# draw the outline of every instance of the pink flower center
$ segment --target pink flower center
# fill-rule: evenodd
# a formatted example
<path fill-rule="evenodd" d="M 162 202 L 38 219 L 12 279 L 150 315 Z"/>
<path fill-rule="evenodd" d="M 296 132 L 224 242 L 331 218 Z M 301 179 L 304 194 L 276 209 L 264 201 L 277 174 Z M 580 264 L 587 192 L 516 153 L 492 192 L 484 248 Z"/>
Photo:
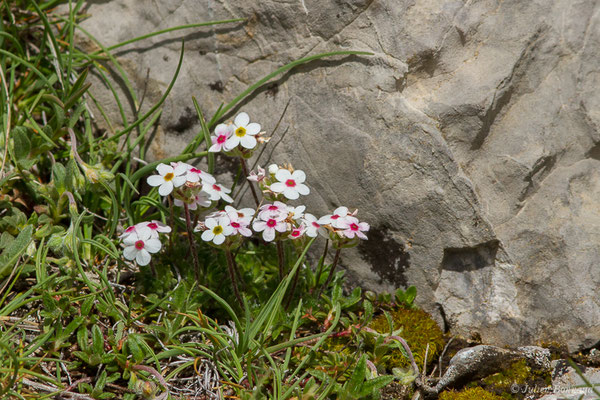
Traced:
<path fill-rule="evenodd" d="M 274 219 L 269 219 L 266 223 L 268 227 L 271 227 L 272 228 L 276 226 L 277 225 L 277 221 Z"/>
<path fill-rule="evenodd" d="M 237 228 L 241 227 L 240 226 L 240 224 L 236 222 L 232 222 L 230 223 L 232 227 Z"/>
<path fill-rule="evenodd" d="M 334 220 L 336 220 L 340 218 L 340 216 L 338 215 L 334 215 L 336 214 L 332 215 L 331 219 Z"/>
<path fill-rule="evenodd" d="M 129 233 L 135 230 L 136 229 L 135 226 L 131 226 L 129 227 L 124 231 L 127 233 Z"/>
<path fill-rule="evenodd" d="M 269 211 L 277 211 L 278 209 L 278 207 L 274 205 L 270 205 L 268 208 Z"/>
<path fill-rule="evenodd" d="M 358 231 L 359 229 L 358 225 L 354 223 L 353 223 L 348 227 L 353 231 Z"/>
<path fill-rule="evenodd" d="M 217 137 L 217 143 L 221 144 L 225 142 L 226 142 L 227 138 L 225 135 L 221 135 Z"/>
<path fill-rule="evenodd" d="M 301 232 L 300 230 L 296 229 L 297 230 L 293 230 L 291 234 L 292 237 L 296 237 L 300 236 Z"/>
<path fill-rule="evenodd" d="M 212 185 L 214 186 L 212 186 L 214 190 L 219 191 L 221 191 L 221 189 L 218 185 L 214 184 Z"/>
<path fill-rule="evenodd" d="M 198 173 L 202 173 L 202 170 L 196 168 L 191 168 L 190 171 L 191 172 L 200 174 Z"/>
<path fill-rule="evenodd" d="M 313 227 L 320 228 L 320 225 L 316 222 L 312 222 Z"/>
<path fill-rule="evenodd" d="M 135 242 L 135 248 L 139 250 L 143 249 L 145 245 L 144 241 L 140 240 L 139 240 Z"/>
<path fill-rule="evenodd" d="M 154 230 L 158 229 L 158 225 L 155 223 L 150 223 L 146 226 L 151 229 Z"/>
<path fill-rule="evenodd" d="M 296 182 L 292 179 L 289 179 L 285 182 L 286 186 L 290 187 L 294 187 L 296 186 Z"/>

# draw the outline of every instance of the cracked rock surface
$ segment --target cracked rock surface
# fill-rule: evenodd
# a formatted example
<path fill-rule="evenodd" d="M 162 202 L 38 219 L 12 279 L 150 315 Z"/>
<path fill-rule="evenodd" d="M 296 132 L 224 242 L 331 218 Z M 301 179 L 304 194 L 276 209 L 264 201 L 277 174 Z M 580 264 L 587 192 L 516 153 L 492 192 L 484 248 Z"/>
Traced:
<path fill-rule="evenodd" d="M 146 92 L 144 107 L 161 97 L 175 69 L 182 37 L 186 37 L 186 53 L 180 77 L 166 103 L 150 154 L 159 159 L 178 152 L 200 130 L 190 96 L 197 98 L 206 115 L 212 115 L 222 101 L 228 101 L 264 75 L 287 62 L 314 53 L 343 49 L 371 51 L 374 56 L 337 58 L 303 65 L 261 90 L 242 106 L 269 131 L 273 128 L 287 102 L 292 100 L 282 126 L 290 129 L 274 155 L 274 162 L 289 162 L 306 171 L 312 195 L 307 205 L 313 214 L 321 215 L 341 204 L 360 209 L 360 218 L 371 223 L 370 240 L 353 252 L 345 252 L 347 268 L 357 284 L 385 291 L 412 284 L 417 285 L 419 303 L 453 333 L 470 336 L 476 332 L 485 343 L 516 346 L 544 340 L 566 343 L 571 351 L 591 346 L 600 340 L 599 254 L 600 216 L 600 50 L 600 3 L 594 0 L 523 1 L 519 0 L 244 0 L 169 0 L 90 0 L 83 27 L 109 45 L 149 32 L 182 24 L 243 17 L 247 22 L 177 32 L 130 45 L 116 52 L 138 93 Z M 109 91 L 96 84 L 92 90 L 116 121 L 118 115 Z"/>

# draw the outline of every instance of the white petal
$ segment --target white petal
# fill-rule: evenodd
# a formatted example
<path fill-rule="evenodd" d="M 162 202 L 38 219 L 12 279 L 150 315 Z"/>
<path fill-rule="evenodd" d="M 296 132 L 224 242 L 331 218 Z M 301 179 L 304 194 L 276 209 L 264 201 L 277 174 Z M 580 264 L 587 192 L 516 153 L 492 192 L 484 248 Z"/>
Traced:
<path fill-rule="evenodd" d="M 213 144 L 208 150 L 208 152 L 220 152 L 222 147 L 222 145 L 220 144 Z"/>
<path fill-rule="evenodd" d="M 342 207 L 339 207 L 334 210 L 334 214 L 338 215 L 345 216 L 348 214 L 348 208 L 344 206 L 340 206 Z"/>
<path fill-rule="evenodd" d="M 177 176 L 181 175 L 186 173 L 189 167 L 191 167 L 191 165 L 187 164 L 182 162 L 181 164 L 180 162 L 174 170 L 174 174 Z"/>
<path fill-rule="evenodd" d="M 285 169 L 281 168 L 283 169 L 279 169 L 275 175 L 275 177 L 278 181 L 283 182 L 287 181 L 287 180 L 292 178 L 292 176 L 289 170 Z"/>
<path fill-rule="evenodd" d="M 292 174 L 293 179 L 298 183 L 301 183 L 305 181 L 306 180 L 306 176 L 305 173 L 301 170 L 295 170 Z"/>
<path fill-rule="evenodd" d="M 218 220 L 215 218 L 209 218 L 205 220 L 205 226 L 210 229 L 213 229 L 218 224 Z"/>
<path fill-rule="evenodd" d="M 224 236 L 228 236 L 234 233 L 235 229 L 229 225 L 223 227 L 223 234 Z"/>
<path fill-rule="evenodd" d="M 173 182 L 174 187 L 179 187 L 186 183 L 186 179 L 187 180 L 185 175 L 180 175 L 182 176 L 177 176 L 172 179 L 172 184 Z"/>
<path fill-rule="evenodd" d="M 232 203 L 234 200 L 228 195 L 224 193 L 221 193 L 221 198 L 225 201 L 229 203 Z"/>
<path fill-rule="evenodd" d="M 147 183 L 151 186 L 159 186 L 165 182 L 164 178 L 162 176 L 158 175 L 152 175 L 147 178 Z"/>
<path fill-rule="evenodd" d="M 219 234 L 214 237 L 213 242 L 214 244 L 218 245 L 222 244 L 225 240 L 225 236 L 223 234 Z"/>
<path fill-rule="evenodd" d="M 123 251 L 123 256 L 128 260 L 133 260 L 136 256 L 138 251 L 135 246 L 127 246 L 129 247 L 125 247 Z"/>
<path fill-rule="evenodd" d="M 257 232 L 259 232 L 265 230 L 267 226 L 265 221 L 257 220 L 253 223 L 253 229 Z"/>
<path fill-rule="evenodd" d="M 302 184 L 297 184 L 295 188 L 300 194 L 304 195 L 308 195 L 310 192 L 310 190 L 306 185 Z"/>
<path fill-rule="evenodd" d="M 241 138 L 240 142 L 243 147 L 247 149 L 253 149 L 257 144 L 256 138 L 253 137 L 255 136 L 246 135 L 245 136 Z"/>
<path fill-rule="evenodd" d="M 138 253 L 136 257 L 136 261 L 138 265 L 143 266 L 147 265 L 150 263 L 151 259 L 150 253 L 144 249 L 143 249 L 138 252 Z"/>
<path fill-rule="evenodd" d="M 270 185 L 270 190 L 274 192 L 279 193 L 283 192 L 286 188 L 285 184 L 281 182 L 276 182 Z"/>
<path fill-rule="evenodd" d="M 283 190 L 283 194 L 287 199 L 294 200 L 299 198 L 299 194 L 298 191 L 293 188 L 286 187 L 284 191 Z"/>
<path fill-rule="evenodd" d="M 228 135 L 231 134 L 232 130 L 232 126 L 221 123 L 216 126 L 215 131 L 214 131 L 216 136 L 222 135 L 224 134 Z"/>
<path fill-rule="evenodd" d="M 257 123 L 251 123 L 246 126 L 246 131 L 247 135 L 255 135 L 259 133 L 261 129 L 261 125 Z"/>
<path fill-rule="evenodd" d="M 150 253 L 155 253 L 161 250 L 161 244 L 160 240 L 156 239 L 150 239 L 145 242 L 145 246 L 144 248 Z"/>
<path fill-rule="evenodd" d="M 207 241 L 207 242 L 212 240 L 213 239 L 215 235 L 213 234 L 212 230 L 207 230 L 202 233 L 201 237 L 203 241 Z"/>
<path fill-rule="evenodd" d="M 132 232 L 127 236 L 123 238 L 123 244 L 128 245 L 134 245 L 137 240 L 138 242 L 139 238 L 136 232 Z"/>
<path fill-rule="evenodd" d="M 164 176 L 165 175 L 168 173 L 172 173 L 174 171 L 172 167 L 163 163 L 160 163 L 156 168 L 160 175 Z"/>
<path fill-rule="evenodd" d="M 170 180 L 169 182 L 165 182 L 160 186 L 158 191 L 161 196 L 166 196 L 170 194 L 173 190 L 173 184 Z"/>
<path fill-rule="evenodd" d="M 237 115 L 234 121 L 234 124 L 237 126 L 235 127 L 244 126 L 244 127 L 249 124 L 250 119 L 248 114 L 244 112 L 241 112 L 241 113 Z"/>
<path fill-rule="evenodd" d="M 262 235 L 264 240 L 268 242 L 273 241 L 275 237 L 275 230 L 273 229 L 265 229 Z"/>
<path fill-rule="evenodd" d="M 234 135 L 235 136 L 230 137 L 225 143 L 224 147 L 226 151 L 229 151 L 236 147 L 240 143 L 240 139 L 239 137 Z"/>

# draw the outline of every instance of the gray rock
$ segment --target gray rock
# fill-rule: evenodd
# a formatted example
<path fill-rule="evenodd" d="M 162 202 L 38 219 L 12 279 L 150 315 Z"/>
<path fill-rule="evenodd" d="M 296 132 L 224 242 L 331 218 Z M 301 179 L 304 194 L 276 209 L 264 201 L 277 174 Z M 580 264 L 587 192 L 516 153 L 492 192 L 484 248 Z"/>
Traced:
<path fill-rule="evenodd" d="M 570 364 L 565 360 L 554 360 L 552 364 L 553 369 L 551 393 L 539 398 L 542 400 L 587 400 L 596 399 L 600 396 L 596 395 L 591 387 L 587 386 L 585 382 Z M 580 370 L 587 380 L 592 384 L 596 386 L 596 390 L 600 391 L 600 369 L 596 368 L 587 368 L 579 365 Z"/>
<path fill-rule="evenodd" d="M 214 113 L 221 101 L 228 101 L 252 83 L 285 62 L 327 50 L 350 49 L 372 51 L 375 56 L 338 58 L 302 66 L 248 99 L 242 106 L 270 132 L 288 100 L 292 100 L 283 124 L 290 130 L 273 157 L 276 162 L 290 162 L 307 172 L 312 195 L 308 205 L 311 212 L 321 215 L 339 205 L 360 208 L 360 218 L 371 222 L 370 240 L 353 252 L 345 252 L 343 262 L 356 282 L 377 290 L 417 285 L 419 303 L 455 334 L 478 334 L 484 342 L 516 346 L 545 339 L 568 343 L 570 351 L 592 345 L 600 339 L 599 257 L 600 199 L 600 98 L 599 3 L 594 0 L 523 1 L 519 0 L 425 0 L 400 2 L 392 0 L 202 1 L 89 0 L 90 18 L 81 24 L 108 45 L 145 33 L 181 24 L 245 16 L 248 22 L 174 33 L 128 46 L 117 53 L 139 94 L 146 92 L 143 108 L 156 101 L 173 75 L 181 37 L 186 37 L 186 54 L 180 77 L 166 103 L 151 149 L 151 157 L 160 158 L 178 152 L 198 131 L 190 96 L 195 95 L 207 115 Z M 118 117 L 110 95 L 97 83 L 92 90 L 113 117 Z"/>

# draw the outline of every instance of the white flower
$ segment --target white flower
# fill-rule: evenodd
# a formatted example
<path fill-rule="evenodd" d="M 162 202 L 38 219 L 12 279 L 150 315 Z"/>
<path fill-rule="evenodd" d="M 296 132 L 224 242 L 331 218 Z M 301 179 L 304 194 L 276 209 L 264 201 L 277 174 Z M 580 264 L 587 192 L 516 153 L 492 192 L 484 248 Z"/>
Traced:
<path fill-rule="evenodd" d="M 136 233 L 129 235 L 123 239 L 123 244 L 126 246 L 123 251 L 123 256 L 128 260 L 135 260 L 139 266 L 144 266 L 150 263 L 151 259 L 151 253 L 157 253 L 161 248 L 161 243 L 157 238 L 153 237 L 149 230 L 142 232 L 141 237 Z"/>
<path fill-rule="evenodd" d="M 335 209 L 333 214 L 329 214 L 322 217 L 318 220 L 318 224 L 325 225 L 329 224 L 336 228 L 341 228 L 340 224 L 342 220 L 344 220 L 348 215 L 352 216 L 354 214 L 349 214 L 347 207 L 342 206 Z"/>
<path fill-rule="evenodd" d="M 275 175 L 279 169 L 278 165 L 274 164 L 272 164 L 268 166 L 268 170 L 270 174 Z"/>
<path fill-rule="evenodd" d="M 211 202 L 209 199 L 209 195 L 205 192 L 201 191 L 196 194 L 194 194 L 191 202 L 187 202 L 189 210 L 195 210 L 199 207 L 203 208 L 211 206 Z M 174 201 L 174 205 L 178 207 L 183 207 L 183 201 L 176 198 Z"/>
<path fill-rule="evenodd" d="M 300 170 L 295 170 L 293 173 L 286 169 L 279 169 L 275 175 L 275 178 L 279 181 L 270 185 L 270 190 L 276 193 L 282 193 L 288 199 L 298 199 L 300 194 L 305 195 L 309 194 L 310 190 L 307 186 L 302 183 L 306 180 L 306 176 L 304 172 Z"/>
<path fill-rule="evenodd" d="M 121 239 L 125 239 L 127 237 L 131 235 L 138 234 L 139 236 L 143 236 L 147 235 L 151 232 L 149 228 L 144 224 L 146 223 L 139 223 L 125 229 L 125 231 L 119 236 Z"/>
<path fill-rule="evenodd" d="M 354 238 L 356 236 L 364 240 L 368 240 L 367 236 L 363 232 L 369 231 L 370 227 L 369 224 L 365 222 L 361 222 L 356 218 L 352 216 L 348 216 L 341 220 L 339 224 L 339 228 L 342 229 L 341 233 L 346 237 L 350 239 Z"/>
<path fill-rule="evenodd" d="M 257 146 L 257 141 L 255 137 L 261 130 L 261 126 L 257 123 L 250 123 L 250 119 L 247 113 L 243 112 L 236 116 L 233 125 L 233 134 L 226 142 L 224 147 L 227 152 L 239 145 L 247 149 L 252 149 Z"/>
<path fill-rule="evenodd" d="M 317 222 L 317 218 L 313 215 L 309 213 L 305 213 L 303 218 L 302 221 L 306 227 L 306 231 L 305 234 L 310 237 L 316 237 L 318 233 L 318 232 L 322 231 L 321 226 L 322 225 Z"/>
<path fill-rule="evenodd" d="M 297 239 L 303 236 L 306 231 L 306 227 L 303 225 L 298 226 L 300 227 L 294 228 L 293 228 L 289 235 L 291 239 Z"/>
<path fill-rule="evenodd" d="M 224 124 L 218 124 L 215 129 L 215 135 L 211 137 L 212 145 L 208 151 L 211 152 L 218 152 L 222 150 L 226 144 L 227 140 L 232 136 L 234 130 L 233 126 Z"/>
<path fill-rule="evenodd" d="M 297 220 L 303 217 L 306 206 L 302 205 L 295 207 L 288 206 L 288 213 L 291 217 L 292 219 Z"/>
<path fill-rule="evenodd" d="M 186 176 L 186 180 L 189 182 L 195 183 L 200 181 L 204 184 L 214 184 L 216 181 L 214 177 L 210 174 L 197 168 L 190 166 L 187 172 Z"/>
<path fill-rule="evenodd" d="M 257 232 L 263 232 L 262 236 L 265 241 L 269 242 L 274 240 L 276 231 L 282 233 L 287 230 L 287 224 L 284 220 L 285 216 L 284 218 L 279 217 L 279 219 L 271 218 L 264 220 L 255 220 L 253 224 L 253 229 Z"/>
<path fill-rule="evenodd" d="M 227 194 L 231 192 L 231 190 L 226 188 L 221 185 L 214 183 L 216 184 L 207 184 L 202 186 L 202 191 L 206 192 L 209 196 L 209 200 L 216 201 L 222 199 L 229 203 L 233 203 L 233 199 Z"/>
<path fill-rule="evenodd" d="M 151 230 L 151 236 L 154 238 L 158 238 L 160 232 L 161 233 L 170 233 L 172 229 L 167 225 L 166 225 L 161 222 L 156 220 L 152 220 L 152 221 L 143 222 L 137 225 L 140 225 L 147 228 Z"/>
<path fill-rule="evenodd" d="M 288 206 L 282 202 L 276 201 L 272 204 L 266 204 L 260 207 L 260 210 L 258 214 L 258 218 L 264 220 L 271 218 L 278 219 L 282 219 L 282 220 L 286 218 L 288 214 Z"/>
<path fill-rule="evenodd" d="M 265 170 L 259 166 L 257 167 L 257 171 L 258 173 L 253 172 L 255 171 L 251 171 L 249 176 L 247 178 L 249 181 L 260 182 L 265 179 Z"/>
<path fill-rule="evenodd" d="M 204 223 L 207 230 L 203 232 L 201 236 L 202 240 L 209 242 L 212 241 L 214 244 L 219 245 L 225 241 L 226 237 L 234 233 L 234 228 L 230 227 L 229 220 L 227 217 L 219 217 L 217 218 L 207 218 Z"/>
<path fill-rule="evenodd" d="M 156 168 L 160 175 L 152 175 L 147 178 L 147 182 L 150 186 L 159 187 L 158 191 L 161 196 L 166 196 L 172 192 L 174 187 L 178 187 L 186 183 L 186 179 L 185 175 L 187 172 L 187 167 L 183 164 L 179 164 L 175 169 L 174 167 L 161 163 Z"/>
<path fill-rule="evenodd" d="M 248 226 L 250 223 L 254 210 L 249 208 L 238 210 L 230 206 L 226 206 L 225 211 L 229 219 L 230 226 L 234 229 L 234 232 L 246 237 L 250 237 L 252 233 Z M 250 213 L 248 216 L 248 209 Z"/>

